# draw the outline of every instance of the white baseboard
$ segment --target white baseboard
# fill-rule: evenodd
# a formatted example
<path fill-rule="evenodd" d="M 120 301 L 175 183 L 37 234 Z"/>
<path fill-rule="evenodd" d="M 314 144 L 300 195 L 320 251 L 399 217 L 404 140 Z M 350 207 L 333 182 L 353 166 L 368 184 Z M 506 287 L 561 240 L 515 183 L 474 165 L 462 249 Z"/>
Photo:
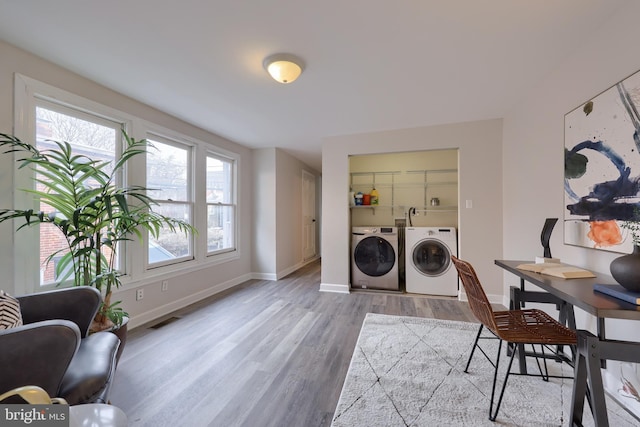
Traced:
<path fill-rule="evenodd" d="M 262 280 L 274 281 L 278 280 L 276 274 L 272 273 L 251 273 L 251 279 Z"/>
<path fill-rule="evenodd" d="M 348 285 L 337 284 L 333 284 L 321 283 L 319 290 L 319 291 L 324 292 L 344 293 L 349 294 L 350 290 Z"/>
<path fill-rule="evenodd" d="M 259 280 L 267 280 L 274 281 L 279 280 L 285 277 L 303 267 L 308 264 L 313 262 L 319 259 L 319 256 L 306 260 L 300 262 L 292 266 L 286 268 L 276 273 L 252 273 L 252 278 Z"/>
<path fill-rule="evenodd" d="M 294 272 L 299 269 L 305 265 L 303 262 L 299 262 L 301 263 L 296 264 L 276 273 L 276 280 L 279 280 Z"/>
<path fill-rule="evenodd" d="M 504 300 L 502 295 L 500 295 L 488 294 L 487 297 L 490 303 L 493 304 L 497 304 L 504 305 Z M 461 292 L 459 295 L 459 300 L 462 301 L 468 302 L 468 298 L 466 297 L 466 293 Z M 505 306 L 508 307 L 508 304 Z"/>
<path fill-rule="evenodd" d="M 198 292 L 145 312 L 131 318 L 128 324 L 128 329 L 132 329 L 139 326 L 152 321 L 194 303 L 245 282 L 252 278 L 250 273 L 203 290 Z"/>

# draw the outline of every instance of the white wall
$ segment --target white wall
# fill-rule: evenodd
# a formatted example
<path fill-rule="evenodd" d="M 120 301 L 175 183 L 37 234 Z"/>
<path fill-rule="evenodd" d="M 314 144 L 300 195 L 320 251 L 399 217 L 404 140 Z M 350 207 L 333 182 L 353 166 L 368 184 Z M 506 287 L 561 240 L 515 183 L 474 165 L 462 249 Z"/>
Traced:
<path fill-rule="evenodd" d="M 542 253 L 540 242 L 540 231 L 546 217 L 556 217 L 560 219 L 552 235 L 551 242 L 552 256 L 561 258 L 565 262 L 586 267 L 595 271 L 608 274 L 610 262 L 619 255 L 580 247 L 564 245 L 562 220 L 565 207 L 563 202 L 564 144 L 564 115 L 624 78 L 640 69 L 640 58 L 637 39 L 637 19 L 640 15 L 640 2 L 632 2 L 600 29 L 586 29 L 582 47 L 574 52 L 529 94 L 523 94 L 521 101 L 504 119 L 503 189 L 504 197 L 504 258 L 517 259 L 529 259 Z M 640 340 L 637 323 L 612 321 L 611 325 L 627 325 L 623 327 L 608 327 L 607 333 L 610 338 L 630 338 L 634 335 Z M 580 328 L 594 329 L 594 320 L 581 313 L 577 313 Z M 505 274 L 504 287 L 518 283 L 513 277 Z"/>
<path fill-rule="evenodd" d="M 254 182 L 256 203 L 253 215 L 254 220 L 253 265 L 257 276 L 265 279 L 276 280 L 289 274 L 311 260 L 304 260 L 302 233 L 302 171 L 305 170 L 320 179 L 318 173 L 281 149 L 270 148 L 254 150 Z M 319 209 L 319 203 L 315 208 Z"/>
<path fill-rule="evenodd" d="M 502 274 L 493 264 L 494 260 L 502 257 L 502 119 L 490 120 L 326 138 L 323 144 L 323 171 L 322 212 L 323 220 L 321 290 L 347 292 L 349 287 L 350 240 L 348 195 L 349 187 L 349 155 L 355 155 L 438 149 L 459 149 L 459 242 L 459 256 L 473 263 L 491 298 L 500 301 L 502 296 Z M 472 209 L 465 208 L 465 200 L 472 201 Z"/>
<path fill-rule="evenodd" d="M 240 200 L 238 245 L 240 257 L 236 260 L 217 265 L 210 265 L 185 274 L 179 274 L 168 277 L 170 283 L 169 291 L 161 293 L 159 281 L 132 284 L 120 289 L 114 298 L 123 300 L 123 306 L 132 316 L 130 327 L 135 326 L 221 290 L 251 278 L 251 213 L 253 205 L 251 175 L 252 154 L 251 150 L 183 122 L 99 85 L 0 41 L 0 128 L 0 132 L 13 134 L 14 115 L 13 106 L 14 73 L 19 73 L 91 100 L 135 116 L 239 154 L 240 173 L 239 178 Z M 0 270 L 2 274 L 0 288 L 14 294 L 14 265 L 19 265 L 14 255 L 12 242 L 14 238 L 13 228 L 9 222 L 0 225 Z M 13 164 L 11 156 L 2 154 L 0 158 L 0 208 L 10 208 L 13 200 Z M 144 287 L 144 299 L 140 302 L 135 300 L 135 287 Z M 18 233 L 15 238 L 21 238 Z"/>
<path fill-rule="evenodd" d="M 276 277 L 276 241 L 275 237 L 276 229 L 276 211 L 275 207 L 276 193 L 276 150 L 272 147 L 253 151 L 253 182 L 255 197 L 255 203 L 252 217 L 254 230 L 252 244 L 252 267 L 254 272 L 260 272 L 261 277 L 265 279 L 272 279 Z"/>

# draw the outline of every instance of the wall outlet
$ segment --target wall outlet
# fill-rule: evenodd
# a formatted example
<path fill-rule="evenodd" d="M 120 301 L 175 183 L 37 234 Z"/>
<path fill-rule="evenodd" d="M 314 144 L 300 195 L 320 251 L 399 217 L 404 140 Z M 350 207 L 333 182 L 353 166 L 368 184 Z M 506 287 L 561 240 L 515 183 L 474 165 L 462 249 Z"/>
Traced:
<path fill-rule="evenodd" d="M 144 290 L 142 289 L 137 289 L 136 294 L 136 301 L 142 300 L 144 296 Z"/>
<path fill-rule="evenodd" d="M 161 289 L 163 292 L 168 290 L 168 280 L 164 280 L 163 282 L 162 280 L 162 284 Z"/>

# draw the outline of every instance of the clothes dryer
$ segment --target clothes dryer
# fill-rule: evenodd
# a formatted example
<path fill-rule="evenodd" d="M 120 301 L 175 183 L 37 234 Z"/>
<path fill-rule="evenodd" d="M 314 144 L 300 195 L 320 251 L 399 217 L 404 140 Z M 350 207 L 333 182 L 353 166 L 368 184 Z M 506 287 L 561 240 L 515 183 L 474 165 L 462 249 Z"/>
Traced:
<path fill-rule="evenodd" d="M 406 227 L 405 232 L 405 269 L 406 291 L 410 293 L 450 296 L 458 296 L 458 277 L 456 269 L 452 266 L 451 255 L 457 256 L 457 240 L 456 229 L 452 227 Z"/>
<path fill-rule="evenodd" d="M 398 232 L 397 227 L 352 227 L 352 253 L 351 276 L 351 287 L 360 289 L 399 290 L 398 257 Z"/>

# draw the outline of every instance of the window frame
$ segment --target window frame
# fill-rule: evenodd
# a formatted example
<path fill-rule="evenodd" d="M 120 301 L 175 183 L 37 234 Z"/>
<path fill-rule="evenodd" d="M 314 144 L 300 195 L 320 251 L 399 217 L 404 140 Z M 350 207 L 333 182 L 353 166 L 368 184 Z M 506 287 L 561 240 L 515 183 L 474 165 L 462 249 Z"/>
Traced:
<path fill-rule="evenodd" d="M 100 115 L 89 113 L 84 110 L 71 107 L 65 104 L 58 103 L 42 97 L 36 97 L 34 100 L 34 115 L 37 125 L 37 109 L 42 108 L 55 113 L 64 115 L 112 129 L 114 132 L 114 150 L 112 154 L 116 158 L 122 154 L 124 142 L 122 135 L 122 131 L 123 123 L 112 120 Z M 127 271 L 126 254 L 127 246 L 118 242 L 117 259 L 117 268 L 123 271 Z M 64 282 L 54 281 L 44 284 L 42 275 L 40 275 L 39 284 L 39 290 L 46 290 L 61 286 L 66 286 L 72 284 L 72 279 L 68 279 L 69 283 Z M 126 179 L 126 171 L 122 170 L 116 176 L 116 181 L 117 185 L 121 185 Z M 38 231 L 38 253 L 42 245 L 42 234 L 40 226 Z M 38 132 L 36 128 L 34 140 L 38 145 L 37 134 Z M 29 188 L 34 187 L 30 177 Z M 35 203 L 39 211 L 41 206 Z M 29 175 L 33 178 L 33 173 Z"/>
<path fill-rule="evenodd" d="M 168 204 L 186 204 L 189 206 L 191 225 L 195 226 L 196 213 L 197 209 L 196 203 L 195 186 L 196 177 L 194 161 L 196 148 L 193 142 L 188 142 L 184 136 L 180 136 L 166 129 L 160 130 L 155 126 L 151 126 L 147 129 L 146 136 L 147 140 L 152 144 L 156 142 L 186 150 L 187 154 L 187 194 L 189 200 L 183 201 L 177 201 L 169 199 L 156 199 L 159 204 L 165 203 Z M 175 258 L 170 260 L 151 263 L 149 261 L 149 242 L 150 238 L 149 233 L 145 233 L 145 248 L 144 263 L 146 271 L 194 260 L 198 257 L 195 243 L 193 233 L 189 233 L 188 238 L 189 254 L 185 256 Z M 146 155 L 144 168 L 145 178 L 145 187 L 150 187 L 147 181 L 147 172 Z M 150 147 L 149 152 L 155 149 Z"/>
<path fill-rule="evenodd" d="M 63 109 L 80 113 L 86 117 L 93 117 L 115 123 L 120 123 L 122 129 L 129 131 L 131 127 L 131 118 L 119 111 L 23 75 L 16 72 L 14 82 L 14 135 L 24 141 L 36 141 L 36 108 L 40 103 L 56 105 Z M 39 253 L 39 227 L 31 227 L 20 230 L 20 236 L 16 232 L 15 222 L 13 235 L 14 243 L 14 268 L 15 292 L 23 294 L 54 289 L 61 285 L 53 283 L 41 286 L 39 257 L 34 257 L 32 253 Z M 17 164 L 13 171 L 13 189 L 29 188 L 33 187 L 33 172 L 27 168 L 18 169 Z M 34 209 L 39 209 L 38 203 L 24 191 L 14 191 L 13 206 L 18 207 L 30 207 Z M 126 269 L 127 263 L 125 248 L 121 260 Z M 122 179 L 128 179 L 125 175 Z"/>
<path fill-rule="evenodd" d="M 205 238 L 206 257 L 214 257 L 229 253 L 237 252 L 238 248 L 238 207 L 237 178 L 238 160 L 236 157 L 209 150 L 206 152 L 205 165 L 206 169 L 206 160 L 213 158 L 230 164 L 231 168 L 229 176 L 231 188 L 229 192 L 232 200 L 228 203 L 211 203 L 206 200 L 206 193 L 204 198 L 205 208 L 205 223 L 207 232 Z M 209 206 L 228 206 L 232 208 L 233 216 L 233 225 L 232 229 L 233 237 L 233 245 L 232 247 L 211 251 L 208 248 L 208 210 Z M 207 190 L 206 173 L 205 168 L 205 191 Z"/>

